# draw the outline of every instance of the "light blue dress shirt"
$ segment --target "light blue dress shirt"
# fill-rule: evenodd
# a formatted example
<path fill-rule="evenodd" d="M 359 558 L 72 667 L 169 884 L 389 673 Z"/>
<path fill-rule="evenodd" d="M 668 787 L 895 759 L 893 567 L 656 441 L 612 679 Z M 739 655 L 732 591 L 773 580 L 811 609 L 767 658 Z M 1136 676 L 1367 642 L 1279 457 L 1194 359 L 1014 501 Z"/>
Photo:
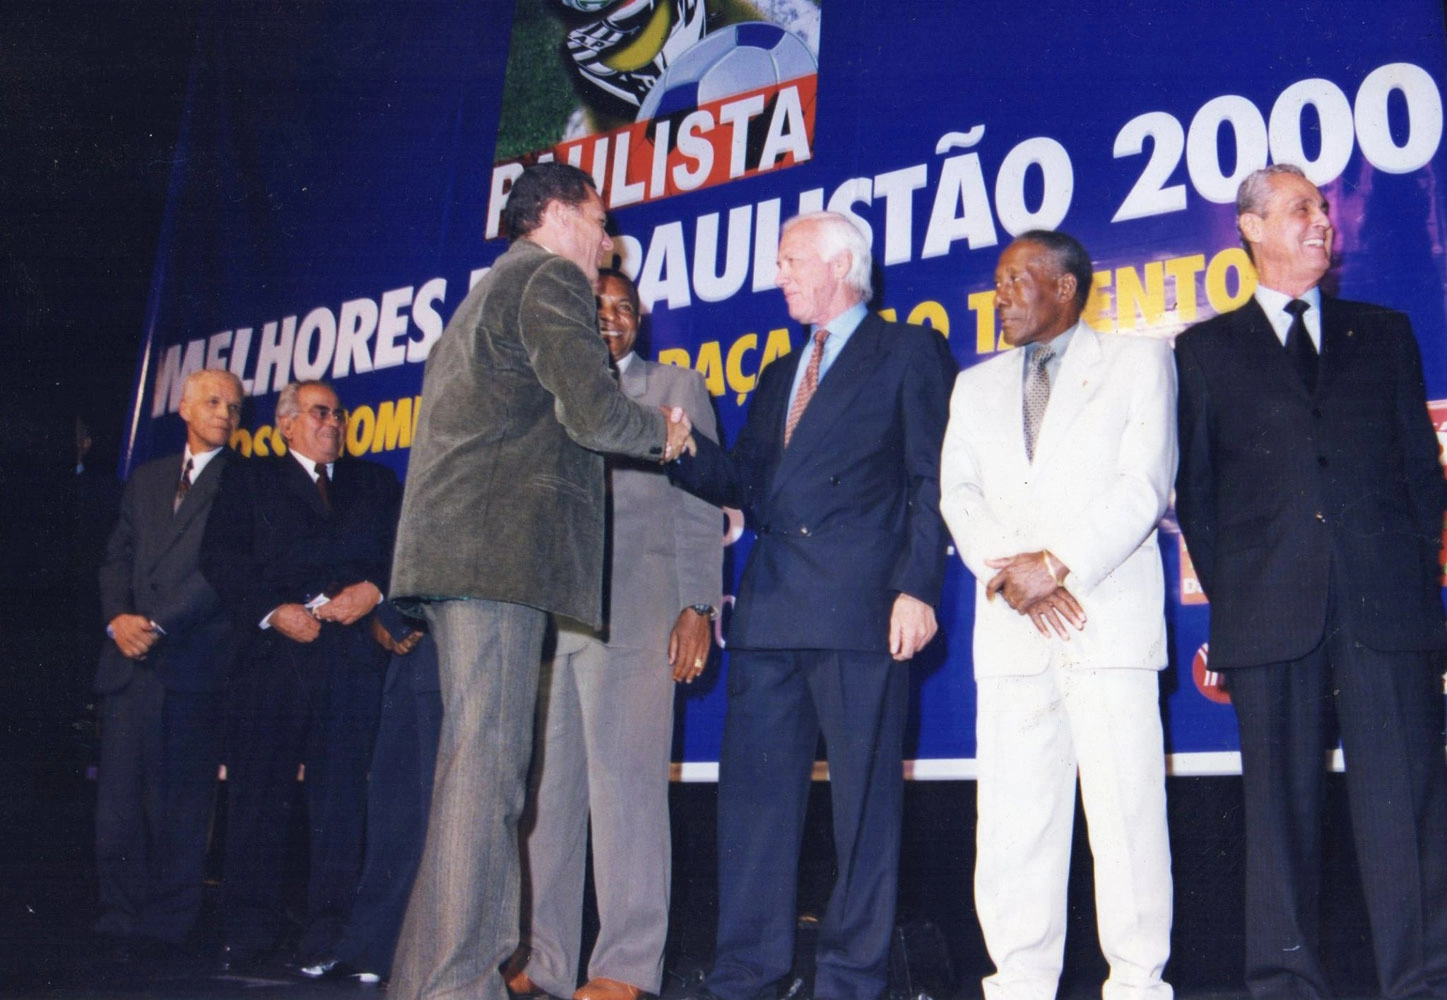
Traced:
<path fill-rule="evenodd" d="M 847 342 L 868 313 L 862 301 L 825 324 L 812 328 L 801 359 L 796 371 L 789 397 L 789 407 L 786 412 L 791 410 L 808 366 L 809 356 L 813 350 L 813 335 L 819 328 L 827 328 L 831 332 L 824 344 L 819 370 L 819 385 L 823 382 L 824 376 Z"/>

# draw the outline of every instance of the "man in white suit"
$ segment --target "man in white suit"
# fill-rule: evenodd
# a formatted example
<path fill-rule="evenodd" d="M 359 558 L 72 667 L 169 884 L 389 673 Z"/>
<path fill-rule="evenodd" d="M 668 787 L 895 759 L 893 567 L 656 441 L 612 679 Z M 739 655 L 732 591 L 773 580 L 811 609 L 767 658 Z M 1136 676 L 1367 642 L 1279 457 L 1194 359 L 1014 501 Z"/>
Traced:
<path fill-rule="evenodd" d="M 942 459 L 942 510 L 962 559 L 977 579 L 973 662 L 978 690 L 976 908 L 996 972 L 983 981 L 986 1000 L 1052 1000 L 1062 966 L 1075 788 L 1079 777 L 1094 858 L 1099 938 L 1110 969 L 1103 1000 L 1169 1000 L 1173 991 L 1160 977 L 1169 955 L 1172 896 L 1157 672 L 1167 663 L 1163 576 L 1155 529 L 1167 505 L 1176 464 L 1175 377 L 1168 344 L 1130 336 L 1101 336 L 1079 319 L 1092 282 L 1090 258 L 1074 237 L 1034 230 L 1017 238 L 1002 254 L 995 273 L 996 307 L 1005 341 L 1024 350 L 1007 352 L 962 372 L 955 385 Z"/>

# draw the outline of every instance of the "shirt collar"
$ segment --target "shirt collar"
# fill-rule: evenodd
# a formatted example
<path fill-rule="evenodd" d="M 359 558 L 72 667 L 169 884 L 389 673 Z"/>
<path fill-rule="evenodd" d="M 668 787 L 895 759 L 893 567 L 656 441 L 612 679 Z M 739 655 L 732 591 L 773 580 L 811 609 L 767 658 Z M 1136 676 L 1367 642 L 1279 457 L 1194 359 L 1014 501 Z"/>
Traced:
<path fill-rule="evenodd" d="M 1025 357 L 1027 365 L 1033 359 L 1038 350 L 1048 347 L 1054 352 L 1051 360 L 1055 361 L 1063 357 L 1074 337 L 1083 320 L 1077 320 L 1077 323 L 1073 325 L 1049 341 L 1042 343 L 1038 342 L 1027 345 L 1025 351 Z"/>
<path fill-rule="evenodd" d="M 863 321 L 867 314 L 867 308 L 863 302 L 859 302 L 832 319 L 825 323 L 816 325 L 811 333 L 826 327 L 830 332 L 830 337 L 826 343 L 841 342 L 847 339 Z"/>
<path fill-rule="evenodd" d="M 1289 329 L 1294 318 L 1285 311 L 1285 306 L 1292 301 L 1293 297 L 1259 283 L 1253 295 L 1271 324 L 1278 338 L 1284 344 Z M 1315 286 L 1296 298 L 1309 304 L 1310 308 L 1302 317 L 1314 341 L 1319 343 L 1321 308 L 1321 289 Z"/>
<path fill-rule="evenodd" d="M 183 471 L 186 462 L 190 462 L 192 466 L 192 482 L 196 480 L 207 465 L 221 452 L 222 448 L 218 447 L 198 454 L 193 454 L 188 445 L 184 450 L 183 461 Z"/>
<path fill-rule="evenodd" d="M 317 467 L 318 463 L 294 450 L 290 450 L 289 454 L 296 459 L 314 482 L 318 479 Z M 334 463 L 326 463 L 326 468 L 328 475 L 331 480 L 334 469 Z"/>
<path fill-rule="evenodd" d="M 1270 314 L 1274 311 L 1278 313 L 1284 311 L 1286 304 L 1293 300 L 1293 297 L 1258 283 L 1254 296 L 1263 309 Z M 1306 302 L 1314 309 L 1320 309 L 1321 295 L 1319 286 L 1314 286 L 1301 295 L 1296 297 Z"/>

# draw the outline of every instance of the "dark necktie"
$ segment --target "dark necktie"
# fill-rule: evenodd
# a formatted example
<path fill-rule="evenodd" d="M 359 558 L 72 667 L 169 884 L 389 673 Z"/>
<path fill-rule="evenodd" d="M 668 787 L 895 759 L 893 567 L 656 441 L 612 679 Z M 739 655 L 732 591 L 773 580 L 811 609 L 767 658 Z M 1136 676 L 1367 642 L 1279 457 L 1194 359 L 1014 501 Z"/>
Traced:
<path fill-rule="evenodd" d="M 192 485 L 193 459 L 187 458 L 173 498 L 173 514 L 177 511 L 190 490 Z"/>
<path fill-rule="evenodd" d="M 317 475 L 316 485 L 324 507 L 329 514 L 331 511 L 330 482 L 326 465 L 322 463 L 317 463 L 316 468 Z"/>
<path fill-rule="evenodd" d="M 1050 396 L 1050 381 L 1047 365 L 1054 355 L 1053 347 L 1039 347 L 1030 361 L 1030 368 L 1026 378 L 1022 415 L 1027 460 L 1032 461 L 1036 442 Z"/>
<path fill-rule="evenodd" d="M 1293 299 L 1284 308 L 1293 318 L 1286 337 L 1285 349 L 1299 377 L 1309 393 L 1314 393 L 1317 381 L 1319 364 L 1319 354 L 1306 328 L 1304 321 L 1304 314 L 1310 307 L 1309 303 L 1298 299 Z"/>
<path fill-rule="evenodd" d="M 783 443 L 787 447 L 797 424 L 802 416 L 818 386 L 823 349 L 830 332 L 826 327 L 816 331 L 813 336 L 814 346 L 796 396 L 788 412 Z"/>

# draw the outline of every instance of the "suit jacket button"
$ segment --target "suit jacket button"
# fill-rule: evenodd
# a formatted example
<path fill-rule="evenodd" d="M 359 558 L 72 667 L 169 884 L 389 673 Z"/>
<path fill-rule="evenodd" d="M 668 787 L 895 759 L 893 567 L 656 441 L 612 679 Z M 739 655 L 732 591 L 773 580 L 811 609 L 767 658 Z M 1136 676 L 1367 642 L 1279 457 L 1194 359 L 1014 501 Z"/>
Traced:
<path fill-rule="evenodd" d="M 763 535 L 767 535 L 772 533 L 772 526 L 764 525 L 758 529 L 758 533 Z"/>
<path fill-rule="evenodd" d="M 833 486 L 840 486 L 840 480 L 838 476 L 829 476 L 829 483 Z"/>
<path fill-rule="evenodd" d="M 1319 522 L 1324 524 L 1326 522 L 1326 518 L 1323 512 L 1317 511 L 1314 515 L 1315 519 Z"/>
<path fill-rule="evenodd" d="M 800 526 L 799 532 L 801 535 L 806 537 L 809 536 L 810 532 L 807 526 Z"/>
<path fill-rule="evenodd" d="M 1317 458 L 1318 465 L 1322 467 L 1327 467 L 1329 463 L 1327 457 L 1323 455 L 1318 455 Z"/>
<path fill-rule="evenodd" d="M 1311 412 L 1312 416 L 1316 419 L 1321 419 L 1322 413 L 1319 408 L 1313 408 Z"/>

